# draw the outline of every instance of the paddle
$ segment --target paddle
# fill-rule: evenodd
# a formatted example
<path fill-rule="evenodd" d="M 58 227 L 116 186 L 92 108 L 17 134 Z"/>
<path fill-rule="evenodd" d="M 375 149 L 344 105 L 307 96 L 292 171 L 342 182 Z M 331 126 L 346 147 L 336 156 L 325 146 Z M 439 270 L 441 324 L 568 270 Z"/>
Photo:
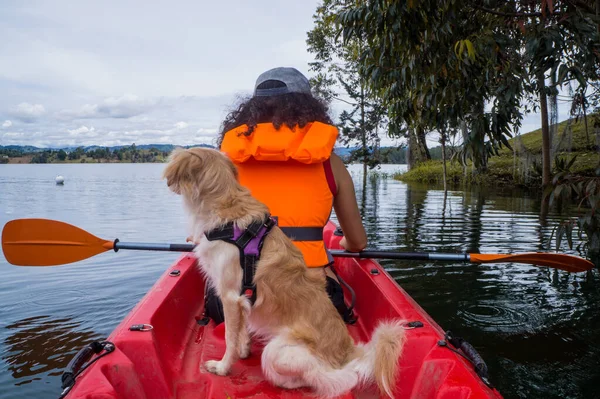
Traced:
<path fill-rule="evenodd" d="M 121 249 L 190 252 L 195 248 L 193 244 L 128 243 L 117 240 L 111 241 L 99 238 L 75 226 L 63 222 L 46 219 L 18 219 L 7 222 L 2 233 L 2 250 L 9 263 L 20 266 L 50 266 L 71 263 L 85 259 L 109 250 L 117 251 Z M 515 262 L 551 267 L 572 272 L 582 272 L 593 269 L 594 264 L 582 258 L 564 254 L 542 253 L 502 254 L 475 254 L 427 253 L 409 253 L 365 250 L 359 253 L 348 252 L 341 250 L 331 250 L 331 254 L 336 257 L 412 260 L 429 260 L 483 263 Z"/>

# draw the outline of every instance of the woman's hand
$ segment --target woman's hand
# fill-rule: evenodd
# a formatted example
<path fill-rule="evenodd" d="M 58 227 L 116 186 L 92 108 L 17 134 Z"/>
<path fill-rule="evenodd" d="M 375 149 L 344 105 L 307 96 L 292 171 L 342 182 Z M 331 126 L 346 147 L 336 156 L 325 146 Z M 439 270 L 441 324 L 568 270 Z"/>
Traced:
<path fill-rule="evenodd" d="M 351 248 L 348 243 L 345 236 L 343 236 L 339 243 L 342 248 L 349 252 L 359 252 L 363 250 L 365 248 L 361 248 L 355 247 L 357 248 Z"/>

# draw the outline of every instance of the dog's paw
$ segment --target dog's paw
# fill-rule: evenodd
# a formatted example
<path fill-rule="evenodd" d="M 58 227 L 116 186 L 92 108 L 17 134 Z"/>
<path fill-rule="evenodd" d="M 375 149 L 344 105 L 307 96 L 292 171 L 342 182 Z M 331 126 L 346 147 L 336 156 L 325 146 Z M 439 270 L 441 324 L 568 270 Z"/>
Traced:
<path fill-rule="evenodd" d="M 221 361 L 210 360 L 205 363 L 205 368 L 206 368 L 208 372 L 218 375 L 223 376 L 227 375 L 229 371 L 229 368 Z"/>

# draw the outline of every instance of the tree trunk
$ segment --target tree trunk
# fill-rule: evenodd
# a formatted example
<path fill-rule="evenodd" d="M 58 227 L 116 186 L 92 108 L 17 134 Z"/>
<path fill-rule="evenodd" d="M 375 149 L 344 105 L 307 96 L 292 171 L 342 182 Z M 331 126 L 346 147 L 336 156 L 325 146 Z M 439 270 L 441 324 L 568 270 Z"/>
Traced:
<path fill-rule="evenodd" d="M 442 131 L 440 140 L 442 152 L 443 170 L 443 180 L 444 192 L 448 191 L 447 190 L 447 178 L 446 157 L 446 135 L 445 131 Z"/>
<path fill-rule="evenodd" d="M 551 180 L 551 163 L 550 154 L 551 144 L 548 120 L 547 98 L 545 90 L 545 79 L 543 73 L 538 74 L 538 79 L 540 102 L 542 133 L 542 165 L 543 169 L 542 178 L 542 185 L 547 186 Z"/>
<path fill-rule="evenodd" d="M 586 101 L 584 96 L 582 92 L 582 98 L 581 96 L 582 102 L 582 107 L 584 118 L 585 129 L 586 137 L 586 144 L 589 149 L 590 143 L 588 128 L 587 113 L 585 102 Z"/>
<path fill-rule="evenodd" d="M 360 213 L 363 218 L 366 216 L 366 201 L 367 185 L 367 181 L 366 174 L 363 174 L 362 185 L 361 199 L 360 206 Z"/>
<path fill-rule="evenodd" d="M 410 164 L 409 169 L 414 167 L 418 165 L 418 164 L 427 160 L 426 154 L 423 150 L 423 148 L 420 144 L 416 130 L 413 128 L 409 128 L 409 139 L 408 137 L 409 145 L 409 152 L 407 155 Z"/>
<path fill-rule="evenodd" d="M 368 162 L 367 145 L 367 141 L 365 125 L 365 103 L 364 84 L 361 83 L 361 95 L 360 99 L 361 117 L 361 134 L 363 157 L 363 178 L 366 182 L 367 166 Z"/>
<path fill-rule="evenodd" d="M 417 138 L 423 154 L 424 154 L 425 160 L 431 160 L 431 156 L 426 142 L 425 132 L 423 128 L 421 127 L 417 127 Z"/>
<path fill-rule="evenodd" d="M 412 152 L 415 145 L 413 141 L 413 139 L 414 135 L 413 135 L 411 130 L 409 128 L 408 135 L 407 144 L 406 155 L 407 169 L 410 170 L 414 164 L 414 159 L 413 154 Z"/>
<path fill-rule="evenodd" d="M 468 174 L 467 170 L 467 148 L 466 144 L 468 139 L 468 135 L 467 126 L 466 122 L 462 121 L 461 124 L 461 129 L 463 141 L 463 154 L 461 157 L 461 162 L 463 166 L 463 177 L 464 183 L 466 183 Z"/>

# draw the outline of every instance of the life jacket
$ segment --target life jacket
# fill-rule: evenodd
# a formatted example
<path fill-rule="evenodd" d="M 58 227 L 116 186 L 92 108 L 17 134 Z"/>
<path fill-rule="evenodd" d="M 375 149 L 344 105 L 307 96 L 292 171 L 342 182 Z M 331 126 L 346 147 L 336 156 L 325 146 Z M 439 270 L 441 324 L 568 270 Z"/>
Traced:
<path fill-rule="evenodd" d="M 326 249 L 323 239 L 323 230 L 331 214 L 336 187 L 329 160 L 339 133 L 335 126 L 313 121 L 302 128 L 297 127 L 293 130 L 283 124 L 278 130 L 270 123 L 262 123 L 257 125 L 252 133 L 246 136 L 247 126 L 242 125 L 225 133 L 220 149 L 236 164 L 240 184 L 249 189 L 252 195 L 268 207 L 271 215 L 277 218 L 277 224 L 301 252 L 308 267 L 323 267 L 333 261 Z"/>

